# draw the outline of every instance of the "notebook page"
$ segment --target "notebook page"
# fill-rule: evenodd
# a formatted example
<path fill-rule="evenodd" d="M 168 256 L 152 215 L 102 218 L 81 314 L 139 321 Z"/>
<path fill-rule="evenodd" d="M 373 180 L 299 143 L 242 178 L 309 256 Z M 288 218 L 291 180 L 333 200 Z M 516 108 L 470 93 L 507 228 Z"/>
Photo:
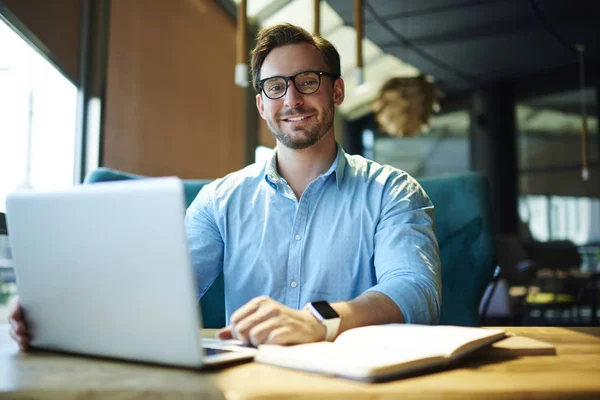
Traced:
<path fill-rule="evenodd" d="M 503 332 L 499 330 L 452 326 L 435 326 L 404 324 L 389 324 L 356 328 L 342 333 L 335 341 L 336 345 L 347 347 L 361 347 L 379 351 L 419 356 L 441 356 L 450 357 L 453 352 L 463 346 L 475 341 L 496 335 Z"/>

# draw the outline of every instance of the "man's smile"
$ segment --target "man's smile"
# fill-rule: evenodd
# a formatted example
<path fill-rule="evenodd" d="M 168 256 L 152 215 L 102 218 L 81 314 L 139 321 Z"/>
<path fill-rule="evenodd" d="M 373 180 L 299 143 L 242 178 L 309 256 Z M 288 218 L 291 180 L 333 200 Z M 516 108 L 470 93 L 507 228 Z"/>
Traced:
<path fill-rule="evenodd" d="M 280 119 L 284 122 L 293 123 L 304 121 L 312 117 L 312 115 L 292 115 L 294 116 L 290 116 Z"/>

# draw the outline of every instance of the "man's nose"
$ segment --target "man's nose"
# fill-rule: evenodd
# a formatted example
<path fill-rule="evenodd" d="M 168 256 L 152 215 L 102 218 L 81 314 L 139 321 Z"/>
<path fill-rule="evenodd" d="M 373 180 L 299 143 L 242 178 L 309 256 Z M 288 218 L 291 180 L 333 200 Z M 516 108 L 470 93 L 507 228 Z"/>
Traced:
<path fill-rule="evenodd" d="M 296 88 L 294 83 L 291 79 L 288 84 L 287 92 L 284 97 L 284 105 L 289 106 L 287 107 L 294 108 L 300 106 L 303 102 L 303 96 Z"/>

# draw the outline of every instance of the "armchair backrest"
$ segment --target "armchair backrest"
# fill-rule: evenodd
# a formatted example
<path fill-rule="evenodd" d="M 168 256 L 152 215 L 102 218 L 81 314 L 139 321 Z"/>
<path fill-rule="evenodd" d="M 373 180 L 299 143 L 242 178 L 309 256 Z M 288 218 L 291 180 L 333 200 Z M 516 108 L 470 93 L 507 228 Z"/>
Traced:
<path fill-rule="evenodd" d="M 439 324 L 445 324 L 471 326 L 480 326 L 479 307 L 483 295 L 492 278 L 496 262 L 492 216 L 488 182 L 482 175 L 475 173 L 468 173 L 459 175 L 435 178 L 428 178 L 419 180 L 435 206 L 435 228 L 440 250 L 442 269 L 442 308 Z"/>
<path fill-rule="evenodd" d="M 442 266 L 442 308 L 439 324 L 475 326 L 480 325 L 479 314 L 479 304 L 487 286 L 491 280 L 496 262 L 493 237 L 492 218 L 488 184 L 485 178 L 478 174 L 470 173 L 466 174 L 437 178 L 427 178 L 419 181 L 431 199 L 435 207 L 435 220 L 436 234 L 439 243 Z M 201 300 L 201 306 L 204 328 L 219 328 L 225 326 L 224 287 L 222 272 Z M 143 176 L 125 173 L 105 168 L 98 168 L 90 173 L 85 179 L 85 183 L 144 178 Z M 209 180 L 184 180 L 187 205 L 191 203 L 198 193 Z"/>
<path fill-rule="evenodd" d="M 201 299 L 201 311 L 203 322 L 203 327 L 208 328 L 220 328 L 225 326 L 224 282 L 223 281 L 223 274 L 221 273 Z M 98 182 L 137 179 L 147 178 L 146 177 L 101 167 L 89 173 L 86 177 L 84 183 L 87 184 Z M 186 206 L 189 206 L 204 185 L 210 182 L 210 180 L 183 180 L 186 202 Z"/>

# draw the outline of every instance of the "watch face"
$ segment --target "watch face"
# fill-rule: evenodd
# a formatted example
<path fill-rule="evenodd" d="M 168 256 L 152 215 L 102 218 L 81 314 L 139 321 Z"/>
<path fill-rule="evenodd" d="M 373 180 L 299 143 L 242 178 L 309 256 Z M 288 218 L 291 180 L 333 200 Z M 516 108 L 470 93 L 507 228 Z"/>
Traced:
<path fill-rule="evenodd" d="M 324 319 L 330 319 L 339 318 L 339 316 L 337 312 L 331 307 L 327 301 L 319 301 L 317 302 L 312 302 L 311 304 L 323 318 Z"/>

